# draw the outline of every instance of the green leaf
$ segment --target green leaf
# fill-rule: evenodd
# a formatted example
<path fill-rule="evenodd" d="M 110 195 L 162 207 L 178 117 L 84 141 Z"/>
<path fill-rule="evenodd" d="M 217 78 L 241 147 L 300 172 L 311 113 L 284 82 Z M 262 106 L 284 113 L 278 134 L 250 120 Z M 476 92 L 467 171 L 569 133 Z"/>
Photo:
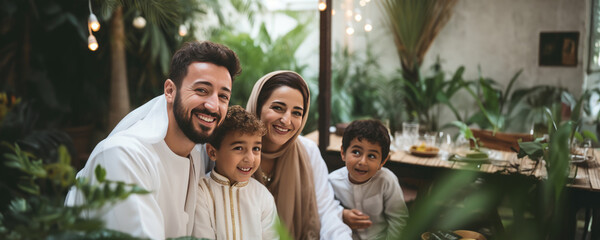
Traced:
<path fill-rule="evenodd" d="M 95 176 L 98 182 L 100 183 L 105 182 L 106 172 L 106 171 L 101 165 L 97 165 L 95 169 Z"/>

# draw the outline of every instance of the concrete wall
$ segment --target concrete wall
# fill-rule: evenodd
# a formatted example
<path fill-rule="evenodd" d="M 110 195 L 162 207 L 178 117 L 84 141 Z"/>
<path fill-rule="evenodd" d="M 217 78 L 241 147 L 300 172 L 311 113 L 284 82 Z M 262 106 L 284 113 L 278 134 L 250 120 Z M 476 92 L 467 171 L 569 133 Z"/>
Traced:
<path fill-rule="evenodd" d="M 558 85 L 566 87 L 576 94 L 580 93 L 586 77 L 588 38 L 590 0 L 460 0 L 455 7 L 453 16 L 438 36 L 427 53 L 421 69 L 426 70 L 435 60 L 439 56 L 446 71 L 453 72 L 461 65 L 466 67 L 465 78 L 474 79 L 478 76 L 477 67 L 481 66 L 483 75 L 495 79 L 505 86 L 510 79 L 519 69 L 524 69 L 515 87 L 525 87 L 542 84 Z M 580 31 L 577 67 L 542 67 L 538 65 L 539 33 L 548 31 Z M 382 24 L 380 10 L 372 0 L 363 10 L 366 16 L 372 19 L 375 29 L 367 35 L 369 39 L 378 41 L 374 50 L 380 54 L 380 61 L 385 72 L 391 72 L 400 66 L 392 38 Z M 356 51 L 361 51 L 365 43 L 365 33 L 357 27 L 357 31 L 351 38 L 344 34 L 343 29 L 347 22 L 343 18 L 343 14 L 335 14 L 333 26 L 333 41 L 344 42 Z M 358 1 L 340 1 L 344 4 L 354 4 L 354 8 L 358 7 Z M 361 25 L 354 21 L 353 25 Z M 340 6 L 335 5 L 339 12 Z"/>

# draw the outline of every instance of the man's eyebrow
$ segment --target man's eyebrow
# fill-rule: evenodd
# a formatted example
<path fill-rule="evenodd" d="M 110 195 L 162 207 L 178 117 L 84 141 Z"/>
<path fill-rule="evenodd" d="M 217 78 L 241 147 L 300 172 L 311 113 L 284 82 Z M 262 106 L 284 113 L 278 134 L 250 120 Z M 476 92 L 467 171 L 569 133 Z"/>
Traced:
<path fill-rule="evenodd" d="M 195 87 L 197 85 L 205 85 L 209 87 L 213 87 L 213 84 L 211 82 L 200 80 L 196 81 L 191 85 Z M 227 87 L 222 87 L 221 90 L 223 91 L 227 91 L 225 92 L 231 93 L 231 89 L 230 89 Z"/>
<path fill-rule="evenodd" d="M 221 90 L 223 91 L 227 91 L 225 92 L 231 93 L 231 89 L 230 89 L 226 87 L 222 87 Z"/>

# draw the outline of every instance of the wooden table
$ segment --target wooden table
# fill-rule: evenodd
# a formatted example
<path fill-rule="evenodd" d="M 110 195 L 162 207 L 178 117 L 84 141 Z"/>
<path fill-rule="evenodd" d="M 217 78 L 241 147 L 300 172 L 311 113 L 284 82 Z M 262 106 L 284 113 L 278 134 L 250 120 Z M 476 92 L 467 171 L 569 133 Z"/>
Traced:
<path fill-rule="evenodd" d="M 396 151 L 391 154 L 389 161 L 406 165 L 419 166 L 433 168 L 458 169 L 474 169 L 468 167 L 469 163 L 463 162 L 445 160 L 440 157 L 421 157 L 415 156 L 405 151 Z M 600 167 L 600 162 L 595 157 L 596 164 L 587 164 L 594 167 L 584 167 L 576 165 L 572 170 L 578 172 L 574 182 L 569 183 L 568 187 L 573 188 L 600 193 Z M 515 152 L 511 152 L 497 151 L 501 155 L 500 159 L 506 160 L 506 163 L 494 164 L 482 164 L 475 170 L 486 173 L 495 173 L 504 169 L 505 164 L 516 163 L 525 169 L 531 169 L 536 166 L 536 162 L 527 158 L 518 159 Z M 334 134 L 330 134 L 330 144 L 327 148 L 327 151 L 336 152 L 339 154 L 341 147 L 342 137 Z M 539 178 L 544 178 L 547 173 L 544 164 L 538 164 L 534 171 L 534 175 Z M 318 131 L 314 131 L 306 135 L 306 137 L 318 143 Z M 600 152 L 596 150 L 595 156 L 599 156 Z"/>
<path fill-rule="evenodd" d="M 592 239 L 600 239 L 600 218 L 600 163 L 596 157 L 593 162 L 582 166 L 575 165 L 570 171 L 576 171 L 576 179 L 567 184 L 567 190 L 569 198 L 569 204 L 565 221 L 564 229 L 561 235 L 570 238 L 575 235 L 576 223 L 576 213 L 581 209 L 585 209 L 586 214 L 585 218 L 586 222 L 584 226 L 588 226 L 590 217 L 593 214 L 595 221 L 592 222 Z M 390 169 L 395 172 L 399 179 L 401 184 L 406 180 L 402 177 L 424 177 L 434 178 L 447 171 L 458 170 L 476 171 L 495 176 L 505 168 L 503 164 L 480 164 L 477 168 L 469 167 L 469 163 L 445 160 L 438 157 L 427 158 L 415 156 L 405 151 L 396 151 L 391 154 L 390 159 L 386 165 Z M 518 159 L 515 152 L 500 152 L 501 156 L 497 158 L 507 160 L 504 164 L 515 163 L 519 164 L 522 169 L 534 169 L 532 174 L 539 179 L 543 179 L 547 174 L 544 164 L 540 164 L 536 165 L 535 162 L 527 158 Z M 327 161 L 327 156 L 334 156 L 339 157 L 341 146 L 342 137 L 334 134 L 330 134 L 330 143 L 324 156 Z M 307 134 L 306 137 L 318 143 L 318 131 Z M 342 160 L 333 160 L 338 162 L 336 168 L 343 166 Z M 600 156 L 600 152 L 597 149 L 594 156 Z M 587 227 L 584 230 L 587 235 Z M 526 174 L 531 174 L 532 172 L 527 172 Z M 421 188 L 418 193 L 421 194 Z"/>

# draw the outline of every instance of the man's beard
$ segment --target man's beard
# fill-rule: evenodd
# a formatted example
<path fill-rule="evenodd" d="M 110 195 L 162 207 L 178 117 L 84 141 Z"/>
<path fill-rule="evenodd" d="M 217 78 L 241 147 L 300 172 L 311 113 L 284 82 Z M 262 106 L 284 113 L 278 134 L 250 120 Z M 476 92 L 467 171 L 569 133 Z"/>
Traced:
<path fill-rule="evenodd" d="M 207 142 L 210 136 L 208 133 L 211 129 L 211 128 L 201 125 L 200 124 L 201 131 L 195 131 L 193 120 L 192 121 L 193 116 L 199 113 L 202 113 L 216 118 L 217 124 L 221 118 L 218 113 L 213 113 L 209 112 L 205 109 L 193 109 L 188 117 L 186 111 L 182 105 L 181 100 L 180 94 L 177 92 L 175 99 L 173 107 L 173 111 L 175 119 L 179 127 L 186 137 L 195 143 L 203 144 Z"/>

